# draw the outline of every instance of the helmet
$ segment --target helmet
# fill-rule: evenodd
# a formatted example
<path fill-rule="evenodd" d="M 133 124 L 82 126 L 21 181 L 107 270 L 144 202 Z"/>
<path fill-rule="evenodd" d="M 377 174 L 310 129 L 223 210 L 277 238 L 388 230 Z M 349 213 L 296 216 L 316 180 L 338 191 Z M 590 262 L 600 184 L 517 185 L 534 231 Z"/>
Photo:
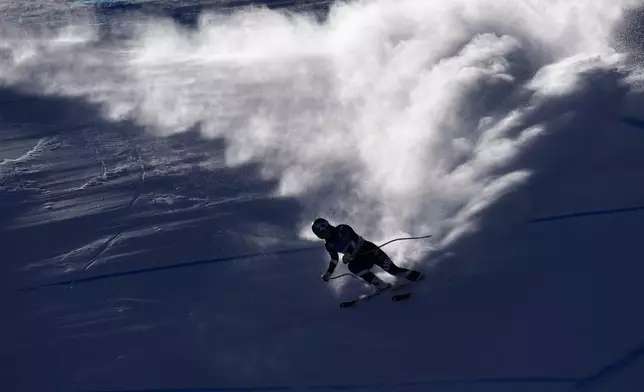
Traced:
<path fill-rule="evenodd" d="M 312 230 L 317 237 L 321 239 L 324 239 L 328 237 L 333 226 L 324 218 L 316 218 L 312 225 Z"/>

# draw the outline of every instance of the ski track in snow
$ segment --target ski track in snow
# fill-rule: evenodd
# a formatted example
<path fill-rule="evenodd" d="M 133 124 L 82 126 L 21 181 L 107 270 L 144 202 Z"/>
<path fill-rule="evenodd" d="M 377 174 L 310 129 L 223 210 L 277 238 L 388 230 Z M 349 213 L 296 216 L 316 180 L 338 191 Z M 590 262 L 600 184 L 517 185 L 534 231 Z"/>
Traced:
<path fill-rule="evenodd" d="M 89 269 L 97 263 L 103 254 L 105 254 L 110 248 L 118 239 L 122 234 L 123 233 L 118 233 L 108 240 L 104 245 L 100 251 L 93 259 L 86 263 L 85 271 Z"/>
<path fill-rule="evenodd" d="M 138 158 L 141 171 L 139 175 L 139 181 L 140 181 L 138 189 L 136 195 L 133 197 L 131 202 L 129 203 L 128 208 L 132 208 L 142 195 L 144 191 L 145 181 L 145 174 L 146 176 L 145 168 L 144 164 L 140 161 L 140 158 Z"/>
<path fill-rule="evenodd" d="M 1 165 L 24 163 L 28 161 L 42 152 L 47 147 L 51 140 L 50 138 L 43 138 L 39 139 L 35 146 L 23 155 L 17 158 L 13 159 L 4 159 L 0 164 Z"/>

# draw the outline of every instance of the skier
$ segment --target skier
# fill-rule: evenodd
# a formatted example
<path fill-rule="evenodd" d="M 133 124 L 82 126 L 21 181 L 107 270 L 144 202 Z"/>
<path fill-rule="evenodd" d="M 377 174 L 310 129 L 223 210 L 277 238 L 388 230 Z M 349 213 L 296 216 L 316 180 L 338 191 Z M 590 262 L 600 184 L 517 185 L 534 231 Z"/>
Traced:
<path fill-rule="evenodd" d="M 316 218 L 312 225 L 312 230 L 317 237 L 325 240 L 325 246 L 331 258 L 327 271 L 321 276 L 325 282 L 329 280 L 339 261 L 338 253 L 343 253 L 342 263 L 348 264 L 348 268 L 351 272 L 364 280 L 378 291 L 389 289 L 392 285 L 378 278 L 371 270 L 375 264 L 391 275 L 404 278 L 417 283 L 425 277 L 421 272 L 399 267 L 391 260 L 387 254 L 371 242 L 364 239 L 355 232 L 349 225 L 341 224 L 333 227 L 325 218 Z"/>

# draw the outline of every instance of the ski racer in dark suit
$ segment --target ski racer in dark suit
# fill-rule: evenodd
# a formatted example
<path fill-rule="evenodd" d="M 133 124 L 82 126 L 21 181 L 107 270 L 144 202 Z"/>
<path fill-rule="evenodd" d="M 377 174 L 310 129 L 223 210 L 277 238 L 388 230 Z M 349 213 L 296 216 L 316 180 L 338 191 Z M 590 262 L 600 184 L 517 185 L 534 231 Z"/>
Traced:
<path fill-rule="evenodd" d="M 379 291 L 390 288 L 391 284 L 385 282 L 376 276 L 371 270 L 375 264 L 380 267 L 389 274 L 415 282 L 422 280 L 424 276 L 421 272 L 402 268 L 393 263 L 389 256 L 374 244 L 358 235 L 349 225 L 343 224 L 336 226 L 331 225 L 326 219 L 318 218 L 312 223 L 312 230 L 317 237 L 325 240 L 325 247 L 331 258 L 327 271 L 322 276 L 323 281 L 328 281 L 335 270 L 339 261 L 338 253 L 343 253 L 343 263 L 348 264 L 348 270 L 374 287 Z"/>

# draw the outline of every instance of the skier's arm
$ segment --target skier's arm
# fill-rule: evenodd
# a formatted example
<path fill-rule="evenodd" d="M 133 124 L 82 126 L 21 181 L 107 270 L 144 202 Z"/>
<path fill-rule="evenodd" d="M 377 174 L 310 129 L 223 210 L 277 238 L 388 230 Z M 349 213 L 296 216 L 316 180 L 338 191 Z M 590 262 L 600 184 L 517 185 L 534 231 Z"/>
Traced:
<path fill-rule="evenodd" d="M 330 278 L 333 272 L 334 272 L 339 260 L 338 253 L 332 249 L 328 243 L 326 243 L 325 246 L 329 254 L 331 259 L 328 266 L 327 270 L 322 276 L 322 278 L 325 282 L 330 280 Z"/>
<path fill-rule="evenodd" d="M 327 273 L 330 275 L 334 272 L 336 268 L 339 261 L 339 256 L 337 252 L 330 250 L 327 249 L 331 259 L 328 266 Z"/>

